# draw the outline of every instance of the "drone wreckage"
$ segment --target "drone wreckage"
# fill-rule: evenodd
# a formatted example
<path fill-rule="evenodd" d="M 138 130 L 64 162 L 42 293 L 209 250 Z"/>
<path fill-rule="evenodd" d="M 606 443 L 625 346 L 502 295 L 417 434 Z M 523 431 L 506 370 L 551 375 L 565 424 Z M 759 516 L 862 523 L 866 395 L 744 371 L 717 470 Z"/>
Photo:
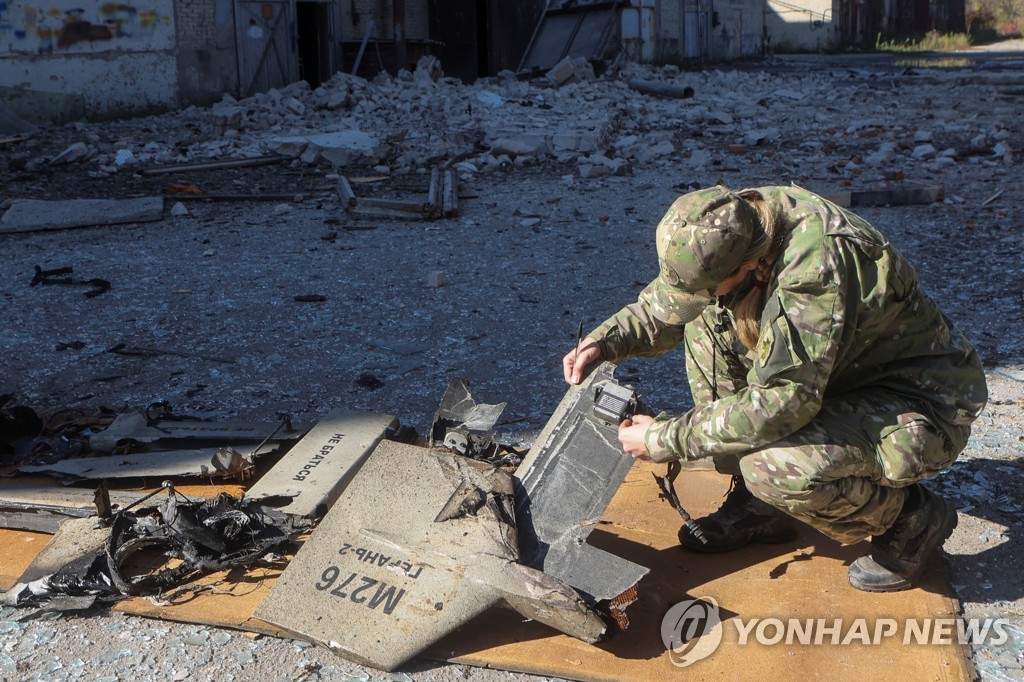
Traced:
<path fill-rule="evenodd" d="M 487 608 L 500 604 L 590 644 L 628 626 L 625 610 L 637 597 L 637 584 L 649 570 L 585 542 L 634 462 L 618 445 L 615 426 L 638 406 L 635 392 L 614 380 L 614 364 L 604 363 L 568 391 L 526 456 L 494 441 L 494 427 L 504 406 L 475 403 L 464 380 L 452 380 L 438 408 L 425 447 L 415 444 L 419 436 L 390 416 L 335 410 L 311 427 L 283 421 L 268 433 L 268 426 L 176 420 L 166 412 L 120 415 L 90 436 L 91 450 L 145 449 L 149 452 L 111 456 L 122 464 L 112 469 L 93 456 L 19 468 L 15 474 L 47 473 L 65 480 L 101 480 L 92 505 L 86 505 L 82 488 L 69 498 L 37 486 L 0 486 L 0 522 L 8 527 L 36 529 L 59 522 L 56 534 L 0 602 L 46 610 L 76 610 L 141 595 L 164 600 L 199 587 L 198 577 L 231 569 L 269 565 L 282 571 L 253 615 L 274 628 L 323 645 L 354 662 L 392 671 Z M 287 450 L 239 499 L 222 492 L 212 499 L 192 500 L 169 482 L 143 497 L 106 488 L 107 477 L 177 476 L 168 445 L 192 447 L 183 451 L 203 461 L 200 476 L 250 476 L 258 459 L 279 448 Z M 232 447 L 194 448 L 210 442 L 233 442 Z M 316 612 L 302 606 L 317 602 Z"/>

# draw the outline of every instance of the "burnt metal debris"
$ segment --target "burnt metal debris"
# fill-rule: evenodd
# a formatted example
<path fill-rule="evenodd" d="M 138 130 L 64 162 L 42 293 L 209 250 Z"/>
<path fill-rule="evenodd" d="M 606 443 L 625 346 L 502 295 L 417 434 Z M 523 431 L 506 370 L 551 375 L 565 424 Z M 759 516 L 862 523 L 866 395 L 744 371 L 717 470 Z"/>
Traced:
<path fill-rule="evenodd" d="M 329 648 L 349 660 L 387 670 L 394 669 L 490 607 L 503 602 L 522 614 L 590 643 L 599 640 L 607 626 L 574 590 L 555 578 L 520 563 L 514 513 L 514 494 L 511 476 L 500 469 L 461 456 L 383 440 L 254 613 L 256 617 Z M 317 602 L 317 610 L 304 607 Z"/>
<path fill-rule="evenodd" d="M 517 467 L 523 459 L 520 454 L 511 446 L 494 441 L 494 429 L 507 403 L 492 404 L 476 403 L 469 390 L 466 378 L 452 378 L 433 419 L 429 439 L 430 447 L 443 448 L 458 454 L 499 466 Z"/>
<path fill-rule="evenodd" d="M 120 414 L 104 429 L 89 437 L 89 447 L 98 452 L 110 452 L 139 449 L 144 446 L 168 449 L 172 447 L 208 445 L 221 446 L 228 443 L 275 442 L 298 441 L 312 426 L 307 424 L 294 424 L 287 415 L 279 415 L 279 424 L 240 422 L 206 421 L 193 417 L 173 414 L 171 406 L 163 401 L 150 404 L 145 410 Z"/>
<path fill-rule="evenodd" d="M 65 483 L 72 483 L 84 480 L 103 480 L 123 478 L 160 479 L 177 476 L 189 476 L 209 478 L 236 478 L 243 481 L 251 476 L 255 461 L 259 456 L 272 454 L 277 448 L 249 448 L 237 449 L 231 446 L 188 450 L 166 450 L 101 457 L 82 457 L 66 459 L 48 464 L 19 466 L 15 472 L 21 474 L 48 474 Z"/>
<path fill-rule="evenodd" d="M 616 425 L 606 420 L 612 402 L 623 404 L 613 409 L 624 411 L 632 400 L 636 410 L 636 396 L 631 390 L 624 392 L 614 377 L 614 364 L 603 363 L 591 371 L 579 385 L 571 386 L 516 473 L 516 515 L 523 562 L 564 582 L 583 594 L 594 604 L 606 608 L 622 628 L 628 624 L 624 611 L 636 596 L 636 585 L 649 569 L 587 544 L 587 539 L 633 464 L 632 458 L 623 451 L 617 439 Z"/>
<path fill-rule="evenodd" d="M 40 572 L 38 564 L 53 565 L 52 557 L 44 552 L 13 587 L 0 597 L 1 604 L 22 606 L 50 606 L 57 609 L 90 607 L 97 602 L 113 602 L 129 596 L 156 594 L 214 572 L 261 563 L 277 564 L 283 561 L 281 554 L 294 550 L 291 526 L 285 515 L 257 504 L 222 493 L 215 498 L 199 501 L 190 500 L 165 482 L 161 489 L 106 517 L 79 520 L 91 524 L 91 541 L 78 546 L 80 552 L 71 551 L 60 542 L 68 533 L 55 536 L 55 553 L 69 559 L 51 572 Z M 155 570 L 138 570 L 130 565 L 143 553 L 162 556 L 161 565 Z M 148 507 L 142 505 L 165 490 L 167 494 L 157 505 Z"/>

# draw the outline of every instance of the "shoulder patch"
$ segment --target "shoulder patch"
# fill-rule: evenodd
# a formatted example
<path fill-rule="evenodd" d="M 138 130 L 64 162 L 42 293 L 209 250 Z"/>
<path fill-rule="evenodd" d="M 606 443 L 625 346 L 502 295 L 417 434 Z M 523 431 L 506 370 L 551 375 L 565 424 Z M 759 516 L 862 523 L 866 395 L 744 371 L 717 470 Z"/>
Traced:
<path fill-rule="evenodd" d="M 774 325 L 767 325 L 762 331 L 757 344 L 756 351 L 757 363 L 762 367 L 766 365 L 772 353 L 775 338 Z"/>

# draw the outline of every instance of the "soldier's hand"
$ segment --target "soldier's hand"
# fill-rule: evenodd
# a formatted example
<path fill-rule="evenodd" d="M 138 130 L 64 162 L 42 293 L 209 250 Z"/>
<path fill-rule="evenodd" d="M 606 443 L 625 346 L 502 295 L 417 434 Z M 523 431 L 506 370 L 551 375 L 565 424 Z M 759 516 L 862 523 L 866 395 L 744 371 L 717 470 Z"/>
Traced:
<path fill-rule="evenodd" d="M 644 438 L 648 427 L 655 421 L 651 416 L 637 414 L 630 419 L 625 420 L 618 426 L 618 437 L 623 447 L 624 451 L 636 459 L 651 460 Z"/>
<path fill-rule="evenodd" d="M 567 383 L 574 384 L 580 383 L 587 367 L 591 364 L 603 358 L 603 354 L 598 344 L 593 339 L 585 338 L 580 345 L 578 351 L 574 348 L 564 356 L 562 361 L 564 377 Z"/>

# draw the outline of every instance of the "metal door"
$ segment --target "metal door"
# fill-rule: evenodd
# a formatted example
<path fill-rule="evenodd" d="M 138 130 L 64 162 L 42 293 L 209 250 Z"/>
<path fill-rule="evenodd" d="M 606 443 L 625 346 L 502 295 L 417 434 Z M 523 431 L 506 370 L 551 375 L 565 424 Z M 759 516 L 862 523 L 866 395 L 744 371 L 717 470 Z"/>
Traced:
<path fill-rule="evenodd" d="M 693 0 L 684 0 L 681 56 L 688 61 L 703 61 L 709 57 L 709 32 L 708 21 L 709 11 L 705 1 L 698 2 Z"/>
<path fill-rule="evenodd" d="M 298 80 L 298 62 L 296 50 L 296 36 L 294 0 L 236 0 L 235 18 L 240 89 L 240 96 L 246 97 L 291 83 Z"/>

